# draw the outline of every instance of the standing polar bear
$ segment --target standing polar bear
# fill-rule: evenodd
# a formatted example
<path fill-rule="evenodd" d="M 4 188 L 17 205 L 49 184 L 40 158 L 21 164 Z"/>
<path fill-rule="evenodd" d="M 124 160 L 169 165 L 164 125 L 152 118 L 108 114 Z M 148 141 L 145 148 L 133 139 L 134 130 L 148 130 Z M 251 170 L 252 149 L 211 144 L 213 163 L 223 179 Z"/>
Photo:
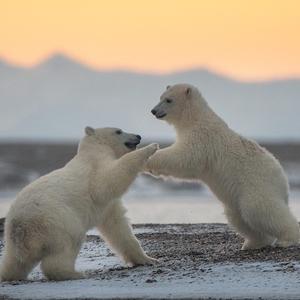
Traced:
<path fill-rule="evenodd" d="M 171 176 L 184 179 L 200 180 L 206 183 L 222 202 L 225 208 L 225 213 L 229 221 L 245 239 L 242 249 L 254 249 L 277 243 L 278 245 L 283 247 L 298 243 L 299 239 L 299 227 L 295 217 L 291 214 L 288 204 L 288 183 L 282 168 L 277 160 L 266 150 L 253 141 L 244 138 L 231 130 L 221 118 L 215 114 L 195 87 L 187 84 L 179 84 L 169 87 L 162 95 L 159 104 L 151 111 L 158 119 L 162 119 L 176 127 L 177 139 L 173 145 L 159 151 L 147 162 L 145 170 L 155 175 Z"/>
<path fill-rule="evenodd" d="M 121 202 L 120 198 L 142 169 L 148 158 L 156 152 L 158 145 L 154 144 L 135 150 L 141 139 L 140 135 L 128 134 L 119 129 L 111 128 L 94 129 L 87 126 L 85 137 L 81 140 L 77 155 L 64 167 L 38 179 L 20 192 L 10 210 L 7 216 L 5 224 L 5 249 L 0 274 L 1 281 L 24 280 L 35 265 L 41 261 L 41 268 L 46 277 L 51 280 L 62 280 L 82 278 L 82 274 L 75 271 L 75 261 L 87 231 L 96 226 L 107 243 L 130 265 L 150 264 L 156 261 L 146 255 L 132 232 L 131 226 L 125 216 L 125 210 Z"/>

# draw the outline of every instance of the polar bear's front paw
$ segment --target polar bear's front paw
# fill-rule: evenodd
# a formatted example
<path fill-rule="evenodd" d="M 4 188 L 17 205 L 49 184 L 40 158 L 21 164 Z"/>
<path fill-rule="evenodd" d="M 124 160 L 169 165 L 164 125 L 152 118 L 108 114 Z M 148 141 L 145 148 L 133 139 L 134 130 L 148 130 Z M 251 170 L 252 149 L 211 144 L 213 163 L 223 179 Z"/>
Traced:
<path fill-rule="evenodd" d="M 146 150 L 149 157 L 153 155 L 158 149 L 159 151 L 159 144 L 155 143 L 153 143 L 149 145 L 144 148 Z"/>
<path fill-rule="evenodd" d="M 142 256 L 144 257 L 140 257 L 127 262 L 127 264 L 131 267 L 142 265 L 152 265 L 158 263 L 158 260 L 154 258 L 152 258 L 148 256 Z"/>

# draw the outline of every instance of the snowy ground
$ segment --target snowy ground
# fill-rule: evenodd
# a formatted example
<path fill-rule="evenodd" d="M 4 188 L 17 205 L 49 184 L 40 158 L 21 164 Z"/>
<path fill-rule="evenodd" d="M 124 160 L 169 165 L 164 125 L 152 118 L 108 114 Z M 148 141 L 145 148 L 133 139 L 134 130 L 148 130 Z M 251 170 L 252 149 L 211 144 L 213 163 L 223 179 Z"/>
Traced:
<path fill-rule="evenodd" d="M 225 224 L 194 224 L 190 225 L 141 225 L 135 226 L 135 231 L 145 250 L 152 256 L 158 258 L 160 262 L 154 266 L 144 266 L 133 268 L 125 268 L 119 259 L 115 257 L 98 236 L 94 235 L 95 231 L 90 232 L 77 260 L 77 269 L 85 272 L 87 279 L 74 281 L 56 282 L 46 282 L 38 267 L 31 274 L 28 282 L 0 283 L 0 299 L 87 299 L 166 298 L 229 299 L 300 299 L 300 246 L 285 249 L 271 248 L 258 251 L 240 251 L 241 241 Z"/>

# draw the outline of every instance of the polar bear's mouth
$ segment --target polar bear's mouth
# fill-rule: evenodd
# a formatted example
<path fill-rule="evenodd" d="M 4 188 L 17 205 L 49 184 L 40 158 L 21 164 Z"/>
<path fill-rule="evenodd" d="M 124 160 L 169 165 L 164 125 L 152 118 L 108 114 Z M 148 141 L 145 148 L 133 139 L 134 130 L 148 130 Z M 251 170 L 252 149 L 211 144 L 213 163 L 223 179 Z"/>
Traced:
<path fill-rule="evenodd" d="M 125 146 L 131 150 L 135 150 L 137 146 L 140 142 L 125 142 Z"/>
<path fill-rule="evenodd" d="M 162 110 L 159 106 L 161 105 L 159 104 L 151 110 L 151 112 L 156 118 L 160 119 L 166 116 L 168 114 L 164 112 L 163 109 Z"/>
<path fill-rule="evenodd" d="M 154 116 L 156 116 L 156 118 L 160 119 L 166 116 L 168 114 L 164 113 L 158 113 Z"/>

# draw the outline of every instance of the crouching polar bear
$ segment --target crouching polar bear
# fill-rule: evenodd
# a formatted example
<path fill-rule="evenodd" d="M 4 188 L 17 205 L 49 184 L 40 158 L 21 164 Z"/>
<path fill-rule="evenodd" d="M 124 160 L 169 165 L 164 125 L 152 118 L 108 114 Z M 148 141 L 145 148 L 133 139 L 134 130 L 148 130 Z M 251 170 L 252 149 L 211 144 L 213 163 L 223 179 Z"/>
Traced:
<path fill-rule="evenodd" d="M 162 94 L 159 104 L 153 108 L 152 113 L 158 118 L 166 121 L 174 126 L 177 134 L 176 142 L 171 146 L 156 152 L 147 162 L 145 170 L 155 175 L 171 176 L 184 179 L 199 179 L 207 184 L 224 205 L 226 215 L 229 221 L 245 239 L 242 249 L 254 249 L 277 243 L 280 246 L 288 246 L 299 242 L 299 227 L 295 217 L 291 214 L 288 204 L 288 183 L 282 168 L 277 160 L 266 150 L 253 141 L 244 138 L 231 130 L 221 118 L 214 113 L 195 86 L 184 84 L 179 84 L 170 87 Z"/>
<path fill-rule="evenodd" d="M 5 251 L 0 273 L 1 281 L 24 280 L 35 265 L 41 261 L 41 268 L 45 276 L 51 280 L 61 280 L 82 278 L 82 274 L 75 271 L 75 261 L 86 234 L 87 230 L 96 226 L 104 239 L 129 265 L 150 264 L 156 260 L 146 255 L 132 232 L 131 226 L 125 216 L 125 210 L 122 205 L 120 198 L 142 169 L 149 157 L 155 153 L 158 148 L 158 144 L 152 144 L 140 149 L 135 150 L 141 139 L 139 135 L 129 134 L 114 128 L 95 129 L 87 127 L 85 137 L 81 140 L 77 154 L 65 167 L 40 178 L 28 186 L 19 193 L 7 216 L 5 224 Z"/>

